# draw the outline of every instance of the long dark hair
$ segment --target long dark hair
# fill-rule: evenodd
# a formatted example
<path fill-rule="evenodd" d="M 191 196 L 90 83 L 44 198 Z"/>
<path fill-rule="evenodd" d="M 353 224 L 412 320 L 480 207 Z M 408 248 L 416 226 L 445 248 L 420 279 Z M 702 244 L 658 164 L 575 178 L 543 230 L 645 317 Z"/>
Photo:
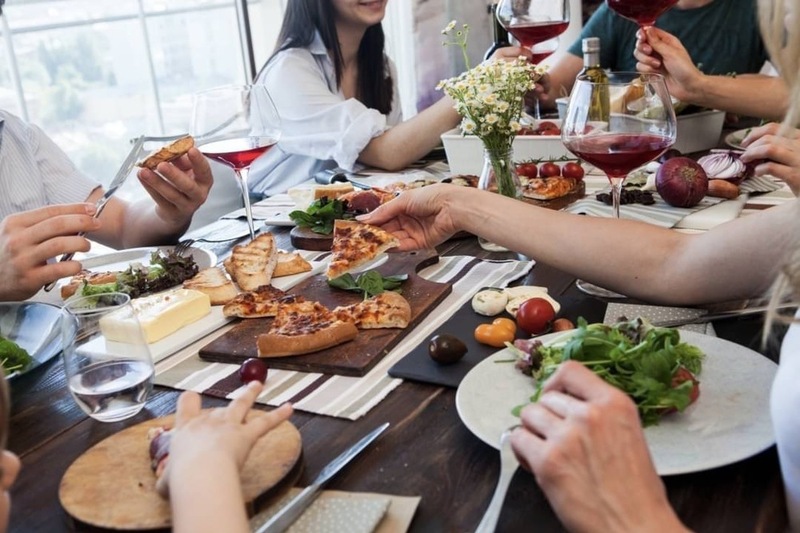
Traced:
<path fill-rule="evenodd" d="M 335 23 L 335 13 L 331 0 L 290 0 L 287 6 L 276 49 L 266 64 L 278 53 L 284 50 L 309 46 L 314 41 L 315 31 L 319 31 L 325 47 L 332 53 L 338 89 L 341 85 L 343 61 Z M 361 41 L 358 52 L 357 61 L 358 66 L 357 99 L 370 108 L 376 109 L 383 114 L 388 114 L 392 110 L 393 85 L 384 50 L 385 38 L 381 23 L 379 23 L 368 28 Z"/>

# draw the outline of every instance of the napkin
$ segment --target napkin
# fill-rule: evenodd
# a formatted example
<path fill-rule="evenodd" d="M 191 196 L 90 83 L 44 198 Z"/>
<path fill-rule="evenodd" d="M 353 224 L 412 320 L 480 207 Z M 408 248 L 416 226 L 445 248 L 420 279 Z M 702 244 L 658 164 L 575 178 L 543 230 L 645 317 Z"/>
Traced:
<path fill-rule="evenodd" d="M 369 493 L 360 493 L 337 491 L 323 491 L 287 531 L 289 533 L 383 533 L 402 533 L 407 531 L 419 502 L 420 497 L 406 497 Z M 284 507 L 302 489 L 294 488 L 287 494 L 251 519 L 250 524 L 252 530 L 256 529 Z"/>
<path fill-rule="evenodd" d="M 708 230 L 716 226 L 734 219 L 738 217 L 744 206 L 747 199 L 747 194 L 742 194 L 735 199 L 724 201 L 712 206 L 690 214 L 679 221 L 674 227 L 681 229 Z"/>
<path fill-rule="evenodd" d="M 704 309 L 631 304 L 609 303 L 607 307 L 604 319 L 604 324 L 612 324 L 617 322 L 620 317 L 631 319 L 638 317 L 642 317 L 654 322 L 670 320 L 692 320 L 707 313 Z M 716 336 L 712 323 L 679 325 L 678 329 L 686 330 L 708 335 Z"/>

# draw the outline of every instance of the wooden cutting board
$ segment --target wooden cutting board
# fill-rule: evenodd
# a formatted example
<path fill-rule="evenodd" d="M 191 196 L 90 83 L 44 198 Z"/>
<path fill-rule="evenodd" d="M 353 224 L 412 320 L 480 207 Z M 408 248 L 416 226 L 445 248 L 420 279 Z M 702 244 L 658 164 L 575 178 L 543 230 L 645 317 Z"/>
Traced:
<path fill-rule="evenodd" d="M 451 285 L 427 281 L 416 274 L 420 269 L 439 261 L 434 250 L 419 252 L 395 253 L 388 254 L 388 261 L 376 269 L 383 275 L 408 274 L 409 278 L 402 286 L 402 293 L 411 306 L 412 317 L 408 327 L 404 329 L 388 329 L 360 330 L 357 337 L 352 341 L 318 352 L 306 355 L 267 359 L 267 364 L 271 368 L 352 376 L 363 376 L 432 310 L 439 303 L 452 291 Z M 256 342 L 258 335 L 268 331 L 272 322 L 271 318 L 245 319 L 226 333 L 200 349 L 199 354 L 202 359 L 219 362 L 240 364 L 245 359 L 258 356 Z M 332 309 L 339 305 L 347 305 L 363 299 L 360 294 L 329 288 L 326 276 L 322 274 L 308 279 L 294 288 L 290 293 L 303 295 L 306 299 L 318 301 Z"/>
<path fill-rule="evenodd" d="M 100 442 L 75 460 L 63 476 L 59 490 L 60 503 L 68 513 L 81 522 L 104 528 L 134 530 L 170 527 L 171 521 L 169 502 L 158 495 L 155 489 L 156 478 L 150 467 L 148 429 L 159 426 L 171 427 L 174 422 L 174 414 L 167 417 L 150 420 L 124 430 Z M 299 431 L 289 422 L 284 422 L 258 441 L 252 450 L 242 471 L 242 487 L 246 501 L 250 502 L 280 482 L 292 469 L 301 455 L 302 445 Z M 253 410 L 248 416 L 264 416 L 263 411 Z"/>
<path fill-rule="evenodd" d="M 297 249 L 316 251 L 330 251 L 333 243 L 333 233 L 327 234 L 323 234 L 315 233 L 310 229 L 294 226 L 290 232 L 290 241 L 293 247 Z"/>

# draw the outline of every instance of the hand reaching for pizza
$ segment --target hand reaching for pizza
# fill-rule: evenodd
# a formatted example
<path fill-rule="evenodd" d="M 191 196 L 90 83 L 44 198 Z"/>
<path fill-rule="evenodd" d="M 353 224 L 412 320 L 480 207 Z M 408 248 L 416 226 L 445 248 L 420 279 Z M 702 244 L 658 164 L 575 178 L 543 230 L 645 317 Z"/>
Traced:
<path fill-rule="evenodd" d="M 465 192 L 469 188 L 445 184 L 438 184 L 404 192 L 393 200 L 384 204 L 371 213 L 357 217 L 360 222 L 376 225 L 395 235 L 401 241 L 397 251 L 407 251 L 434 247 L 447 239 L 460 229 L 455 223 L 451 209 L 457 195 Z"/>

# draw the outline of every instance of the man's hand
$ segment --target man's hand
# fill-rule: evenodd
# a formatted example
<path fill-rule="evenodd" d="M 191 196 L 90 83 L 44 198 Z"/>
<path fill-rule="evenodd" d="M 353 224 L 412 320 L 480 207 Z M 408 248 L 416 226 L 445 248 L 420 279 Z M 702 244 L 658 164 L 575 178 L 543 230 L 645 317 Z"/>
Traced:
<path fill-rule="evenodd" d="M 7 216 L 0 224 L 0 300 L 23 300 L 33 295 L 45 285 L 61 278 L 77 274 L 81 269 L 80 263 L 73 261 L 46 263 L 50 259 L 68 253 L 89 251 L 90 242 L 77 234 L 95 231 L 102 225 L 99 220 L 92 218 L 96 208 L 91 204 L 70 204 L 45 207 Z"/>

